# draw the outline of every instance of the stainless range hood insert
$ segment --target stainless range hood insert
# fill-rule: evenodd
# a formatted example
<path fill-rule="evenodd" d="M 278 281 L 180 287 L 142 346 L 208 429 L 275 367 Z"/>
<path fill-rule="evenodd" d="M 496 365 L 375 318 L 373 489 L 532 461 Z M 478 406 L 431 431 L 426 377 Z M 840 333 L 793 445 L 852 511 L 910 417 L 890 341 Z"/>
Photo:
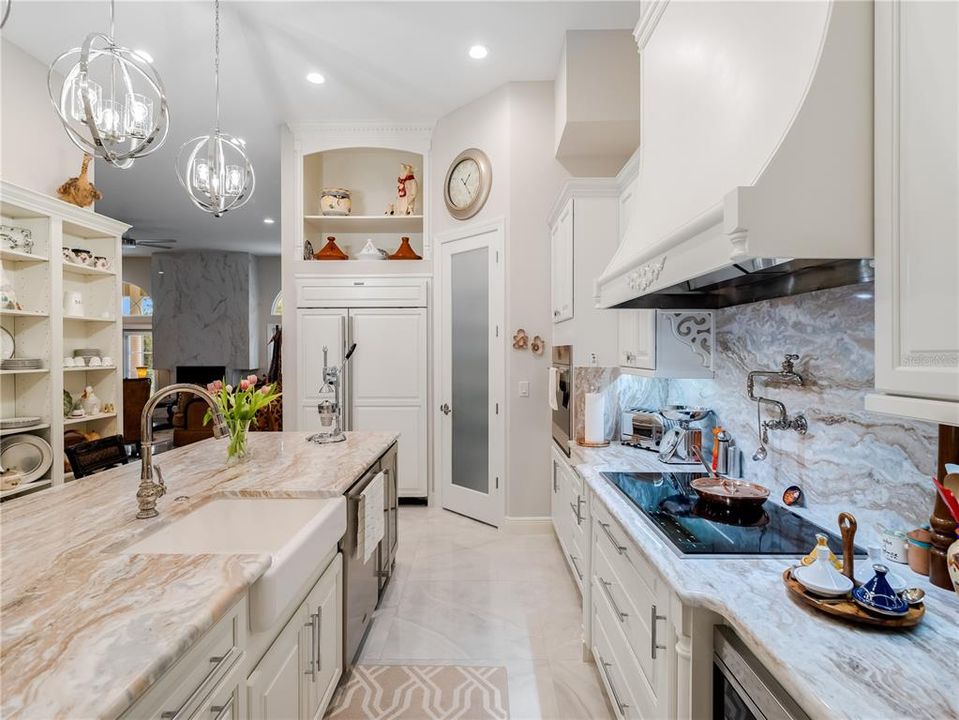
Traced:
<path fill-rule="evenodd" d="M 871 281 L 874 276 L 873 261 L 869 259 L 818 259 L 758 258 L 730 266 L 623 302 L 613 307 L 635 309 L 715 309 Z"/>

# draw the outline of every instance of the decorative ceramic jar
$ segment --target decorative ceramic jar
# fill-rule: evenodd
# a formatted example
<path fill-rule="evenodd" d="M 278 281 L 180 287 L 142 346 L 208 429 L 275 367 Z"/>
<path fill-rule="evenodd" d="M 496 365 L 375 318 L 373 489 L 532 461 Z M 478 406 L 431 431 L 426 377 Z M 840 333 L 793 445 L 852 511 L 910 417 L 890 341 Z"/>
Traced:
<path fill-rule="evenodd" d="M 389 260 L 418 260 L 422 259 L 413 249 L 410 243 L 410 238 L 405 236 L 401 238 L 401 243 L 395 252 L 388 257 Z"/>
<path fill-rule="evenodd" d="M 955 591 L 959 596 L 959 528 L 957 528 L 957 540 L 947 549 L 947 565 L 953 584 Z"/>
<path fill-rule="evenodd" d="M 350 214 L 352 209 L 351 200 L 351 191 L 343 188 L 327 188 L 322 190 L 320 201 L 320 207 L 322 215 L 341 216 L 345 216 Z"/>

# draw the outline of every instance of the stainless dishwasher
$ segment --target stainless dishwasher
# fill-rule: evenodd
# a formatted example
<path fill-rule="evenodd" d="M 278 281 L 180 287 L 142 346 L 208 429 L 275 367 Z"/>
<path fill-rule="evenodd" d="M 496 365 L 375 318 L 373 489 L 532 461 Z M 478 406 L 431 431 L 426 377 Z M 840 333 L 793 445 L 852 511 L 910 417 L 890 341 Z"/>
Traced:
<path fill-rule="evenodd" d="M 396 469 L 397 447 L 395 443 L 379 459 L 346 493 L 347 505 L 347 530 L 339 545 L 344 559 L 343 581 L 344 591 L 343 615 L 343 637 L 344 679 L 348 676 L 363 644 L 381 595 L 392 575 L 398 539 L 397 526 L 397 484 Z M 380 472 L 384 472 L 384 534 L 377 551 L 365 562 L 357 547 L 357 533 L 359 521 L 360 495 Z"/>

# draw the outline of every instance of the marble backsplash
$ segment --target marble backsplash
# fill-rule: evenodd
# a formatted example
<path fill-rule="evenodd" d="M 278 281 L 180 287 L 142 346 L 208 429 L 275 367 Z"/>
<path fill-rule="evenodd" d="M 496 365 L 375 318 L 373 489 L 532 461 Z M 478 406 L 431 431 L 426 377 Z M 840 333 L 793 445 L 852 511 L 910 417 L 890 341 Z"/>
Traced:
<path fill-rule="evenodd" d="M 717 310 L 714 360 L 715 378 L 710 380 L 645 379 L 606 368 L 577 368 L 576 410 L 581 409 L 583 391 L 602 391 L 607 397 L 607 437 L 618 438 L 620 410 L 636 406 L 655 408 L 665 404 L 701 405 L 713 409 L 717 421 L 732 434 L 743 453 L 743 477 L 767 485 L 777 498 L 792 484 L 802 487 L 807 502 L 803 512 L 832 527 L 840 510 L 850 510 L 860 519 L 860 542 L 873 542 L 880 524 L 908 528 L 927 523 L 935 495 L 929 477 L 935 466 L 937 434 L 935 425 L 864 411 L 864 398 L 874 387 L 874 332 L 872 284 L 861 284 Z M 755 404 L 746 397 L 746 376 L 751 369 L 777 370 L 786 352 L 800 355 L 795 368 L 806 380 L 802 388 L 757 380 L 756 393 L 782 401 L 791 415 L 804 412 L 810 428 L 804 437 L 792 431 L 769 431 L 768 457 L 763 463 L 751 460 L 759 441 Z M 763 418 L 773 418 L 767 408 Z"/>

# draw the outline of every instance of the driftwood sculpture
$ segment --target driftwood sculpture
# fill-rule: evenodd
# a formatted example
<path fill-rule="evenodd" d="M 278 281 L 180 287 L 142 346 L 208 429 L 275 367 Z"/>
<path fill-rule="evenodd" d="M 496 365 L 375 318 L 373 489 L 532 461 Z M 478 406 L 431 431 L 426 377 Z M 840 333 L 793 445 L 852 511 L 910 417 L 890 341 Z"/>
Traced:
<path fill-rule="evenodd" d="M 79 176 L 68 179 L 58 190 L 58 195 L 62 200 L 81 207 L 87 207 L 97 200 L 102 199 L 102 194 L 88 179 L 88 169 L 92 156 L 85 153 L 83 159 Z"/>

